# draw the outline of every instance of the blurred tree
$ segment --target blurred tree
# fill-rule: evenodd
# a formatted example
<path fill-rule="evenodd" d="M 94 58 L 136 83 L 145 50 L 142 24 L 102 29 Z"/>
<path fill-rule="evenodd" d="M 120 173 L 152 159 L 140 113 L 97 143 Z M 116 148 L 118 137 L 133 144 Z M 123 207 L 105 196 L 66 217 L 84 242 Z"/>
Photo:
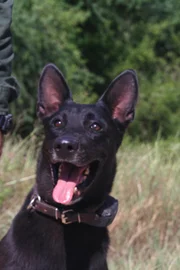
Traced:
<path fill-rule="evenodd" d="M 36 0 L 30 0 L 28 1 L 17 1 L 14 6 L 13 21 L 13 32 L 15 56 L 14 67 L 14 72 L 20 83 L 21 87 L 21 94 L 16 103 L 12 104 L 12 110 L 15 116 L 16 115 L 18 120 L 16 124 L 18 132 L 25 136 L 33 129 L 34 125 L 36 100 L 39 76 L 41 71 L 45 64 L 52 62 L 58 66 L 64 74 L 74 93 L 76 99 L 85 102 L 90 100 L 93 101 L 95 97 L 91 90 L 94 82 L 99 79 L 87 69 L 85 60 L 82 58 L 80 50 L 76 44 L 77 36 L 82 34 L 79 25 L 85 21 L 88 15 L 88 12 L 83 11 L 77 6 L 73 7 L 66 4 L 66 1 L 48 0 L 42 1 L 40 5 Z"/>
<path fill-rule="evenodd" d="M 132 68 L 137 71 L 140 83 L 140 101 L 136 118 L 136 122 L 131 125 L 128 131 L 131 136 L 139 138 L 143 140 L 151 140 L 156 137 L 160 129 L 161 136 L 165 138 L 171 135 L 176 135 L 180 134 L 180 93 L 179 95 L 180 80 L 178 75 L 180 71 L 180 1 L 176 0 L 151 1 L 147 0 L 106 0 L 84 1 L 80 0 L 75 3 L 81 3 L 83 10 L 90 13 L 81 26 L 85 35 L 84 39 L 79 38 L 78 41 L 80 48 L 86 61 L 87 66 L 90 71 L 103 77 L 104 81 L 100 84 L 96 84 L 95 91 L 100 94 L 103 92 L 107 84 L 124 69 Z M 71 5 L 76 2 L 68 0 Z"/>
<path fill-rule="evenodd" d="M 43 66 L 49 62 L 54 62 L 64 73 L 78 101 L 85 102 L 95 101 L 96 96 L 101 94 L 113 78 L 124 69 L 131 68 L 136 69 L 140 83 L 140 99 L 136 121 L 128 131 L 130 136 L 137 137 L 143 140 L 151 140 L 156 137 L 160 128 L 162 137 L 178 134 L 180 128 L 179 91 L 180 81 L 179 77 L 180 67 L 180 0 L 160 0 L 156 1 L 144 0 L 88 0 L 84 1 L 80 0 L 75 1 L 71 0 L 44 0 L 40 5 L 34 0 L 14 2 L 13 31 L 16 57 L 14 65 L 15 74 L 21 83 L 22 89 L 18 104 L 13 106 L 14 115 L 22 115 L 23 124 L 20 130 L 21 134 L 27 134 L 32 130 L 35 116 L 35 100 L 38 77 Z"/>

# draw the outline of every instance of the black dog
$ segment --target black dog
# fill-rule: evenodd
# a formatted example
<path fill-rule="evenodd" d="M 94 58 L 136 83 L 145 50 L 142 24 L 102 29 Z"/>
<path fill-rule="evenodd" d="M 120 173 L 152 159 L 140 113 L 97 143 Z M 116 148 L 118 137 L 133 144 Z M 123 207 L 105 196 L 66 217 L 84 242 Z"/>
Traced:
<path fill-rule="evenodd" d="M 106 258 L 109 241 L 107 227 L 112 221 L 117 211 L 117 201 L 108 195 L 111 190 L 116 168 L 116 153 L 120 145 L 126 128 L 133 119 L 138 92 L 137 78 L 134 70 L 128 70 L 120 74 L 110 85 L 106 91 L 96 104 L 90 105 L 78 104 L 72 101 L 71 93 L 60 71 L 51 63 L 44 68 L 39 84 L 38 103 L 38 115 L 43 123 L 45 131 L 45 138 L 40 155 L 37 168 L 37 183 L 27 197 L 23 206 L 15 218 L 9 231 L 0 244 L 0 270 L 108 270 Z"/>

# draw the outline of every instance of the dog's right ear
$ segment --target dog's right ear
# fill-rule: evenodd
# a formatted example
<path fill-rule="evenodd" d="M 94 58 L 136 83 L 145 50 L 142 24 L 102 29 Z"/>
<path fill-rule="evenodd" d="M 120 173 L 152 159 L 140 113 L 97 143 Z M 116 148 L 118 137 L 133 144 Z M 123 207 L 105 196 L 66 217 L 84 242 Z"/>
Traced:
<path fill-rule="evenodd" d="M 105 103 L 111 112 L 112 118 L 116 120 L 126 127 L 127 127 L 129 123 L 133 121 L 135 112 L 135 107 L 137 102 L 138 96 L 138 83 L 136 73 L 134 70 L 126 70 L 117 76 L 111 83 L 108 88 L 100 99 L 99 101 Z"/>
<path fill-rule="evenodd" d="M 68 99 L 72 99 L 71 93 L 64 78 L 62 74 L 56 66 L 52 64 L 47 64 L 44 68 L 41 75 L 39 83 L 38 95 L 37 112 L 38 115 L 41 119 L 45 117 L 49 116 L 56 112 L 64 102 L 64 101 Z"/>

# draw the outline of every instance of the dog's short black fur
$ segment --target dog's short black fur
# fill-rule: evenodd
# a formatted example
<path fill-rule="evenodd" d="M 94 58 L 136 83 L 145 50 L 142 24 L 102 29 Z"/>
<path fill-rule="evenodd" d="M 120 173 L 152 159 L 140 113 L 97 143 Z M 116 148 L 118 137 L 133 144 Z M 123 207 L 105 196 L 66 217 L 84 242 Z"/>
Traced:
<path fill-rule="evenodd" d="M 90 105 L 78 104 L 73 102 L 70 91 L 61 73 L 52 63 L 44 68 L 39 82 L 38 103 L 38 116 L 43 122 L 45 133 L 45 138 L 40 155 L 37 167 L 37 182 L 27 197 L 21 209 L 14 219 L 10 229 L 0 244 L 0 270 L 108 270 L 106 258 L 109 240 L 107 228 L 92 226 L 82 223 L 62 224 L 61 221 L 35 211 L 27 209 L 33 194 L 38 194 L 42 200 L 52 206 L 79 211 L 86 209 L 96 209 L 105 201 L 111 190 L 116 168 L 116 153 L 120 145 L 126 128 L 133 119 L 138 92 L 137 76 L 133 70 L 127 70 L 119 75 L 111 84 L 96 104 Z"/>

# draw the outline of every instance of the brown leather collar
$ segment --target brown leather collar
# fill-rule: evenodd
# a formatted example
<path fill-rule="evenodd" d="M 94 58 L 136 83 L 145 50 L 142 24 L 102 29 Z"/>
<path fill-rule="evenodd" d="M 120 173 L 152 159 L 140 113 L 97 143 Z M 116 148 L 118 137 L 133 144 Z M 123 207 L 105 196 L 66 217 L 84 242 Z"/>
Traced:
<path fill-rule="evenodd" d="M 27 208 L 29 210 L 34 210 L 48 216 L 61 221 L 61 223 L 65 224 L 69 224 L 77 222 L 78 223 L 84 223 L 92 226 L 99 227 L 106 227 L 111 224 L 115 217 L 118 209 L 118 201 L 114 198 L 110 196 L 107 196 L 107 198 L 103 204 L 99 209 L 94 212 L 77 212 L 72 209 L 66 210 L 60 209 L 50 205 L 42 201 L 39 195 L 34 195 Z"/>

